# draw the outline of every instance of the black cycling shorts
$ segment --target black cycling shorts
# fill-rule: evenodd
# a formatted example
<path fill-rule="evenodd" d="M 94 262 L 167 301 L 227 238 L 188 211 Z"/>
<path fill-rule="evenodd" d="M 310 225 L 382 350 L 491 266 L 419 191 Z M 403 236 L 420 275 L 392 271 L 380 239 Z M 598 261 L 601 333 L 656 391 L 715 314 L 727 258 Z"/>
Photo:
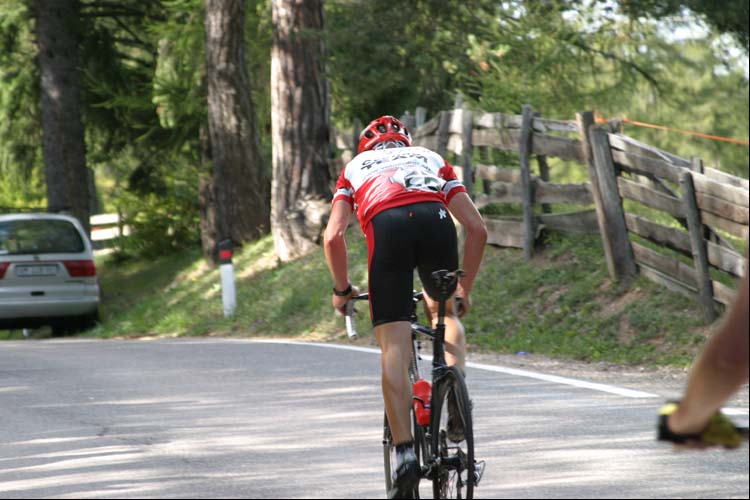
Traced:
<path fill-rule="evenodd" d="M 423 202 L 388 209 L 376 215 L 371 221 L 366 230 L 368 249 L 369 289 L 371 316 L 373 326 L 396 321 L 410 321 L 412 312 L 413 270 L 417 269 L 424 288 L 430 297 L 437 299 L 440 292 L 433 286 L 430 274 L 438 269 L 456 270 L 458 266 L 458 254 L 456 230 L 452 219 L 445 205 L 438 202 Z"/>

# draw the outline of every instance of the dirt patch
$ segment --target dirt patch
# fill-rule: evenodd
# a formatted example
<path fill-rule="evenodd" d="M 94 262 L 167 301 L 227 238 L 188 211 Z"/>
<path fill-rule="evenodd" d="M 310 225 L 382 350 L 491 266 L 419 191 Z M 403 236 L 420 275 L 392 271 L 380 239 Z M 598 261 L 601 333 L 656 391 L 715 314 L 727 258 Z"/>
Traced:
<path fill-rule="evenodd" d="M 561 296 L 567 292 L 568 287 L 560 287 L 553 292 L 545 299 L 543 307 L 547 309 L 554 307 Z"/>
<path fill-rule="evenodd" d="M 636 288 L 628 291 L 614 301 L 606 305 L 599 313 L 602 317 L 611 317 L 621 313 L 631 302 L 642 299 L 646 297 L 646 293 L 641 290 Z"/>
<path fill-rule="evenodd" d="M 631 345 L 633 341 L 637 339 L 638 335 L 637 331 L 633 328 L 628 319 L 626 315 L 621 315 L 618 326 L 617 338 L 619 343 L 626 346 Z"/>
<path fill-rule="evenodd" d="M 541 257 L 548 263 L 555 263 L 555 265 L 564 264 L 572 262 L 576 259 L 572 251 L 567 251 L 557 257 L 553 257 L 550 252 L 546 251 L 540 254 L 539 257 Z"/>

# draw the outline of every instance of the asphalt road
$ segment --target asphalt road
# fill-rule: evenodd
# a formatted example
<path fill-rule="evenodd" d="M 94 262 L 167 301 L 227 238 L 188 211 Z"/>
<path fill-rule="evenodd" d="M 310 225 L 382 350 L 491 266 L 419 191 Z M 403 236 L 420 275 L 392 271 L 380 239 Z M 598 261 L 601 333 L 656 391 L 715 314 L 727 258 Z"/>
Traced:
<path fill-rule="evenodd" d="M 136 341 L 68 340 L 0 342 L 0 498 L 384 498 L 381 440 L 382 428 L 378 355 L 374 351 L 223 339 L 187 339 Z M 654 441 L 655 414 L 665 395 L 650 392 L 629 392 L 606 386 L 593 386 L 490 365 L 468 368 L 468 386 L 474 402 L 476 454 L 488 463 L 484 478 L 475 496 L 482 498 L 748 498 L 748 447 L 735 451 L 678 452 Z M 741 408 L 733 418 L 747 426 L 747 408 Z"/>

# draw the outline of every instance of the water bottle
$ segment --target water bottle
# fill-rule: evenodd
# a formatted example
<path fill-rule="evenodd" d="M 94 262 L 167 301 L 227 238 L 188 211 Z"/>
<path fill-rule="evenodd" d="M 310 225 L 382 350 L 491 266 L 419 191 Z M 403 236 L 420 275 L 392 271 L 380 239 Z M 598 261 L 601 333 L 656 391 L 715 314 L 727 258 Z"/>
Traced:
<path fill-rule="evenodd" d="M 430 407 L 431 387 L 430 383 L 425 380 L 420 378 L 413 384 L 413 402 L 417 423 L 423 426 L 429 425 L 430 421 Z"/>

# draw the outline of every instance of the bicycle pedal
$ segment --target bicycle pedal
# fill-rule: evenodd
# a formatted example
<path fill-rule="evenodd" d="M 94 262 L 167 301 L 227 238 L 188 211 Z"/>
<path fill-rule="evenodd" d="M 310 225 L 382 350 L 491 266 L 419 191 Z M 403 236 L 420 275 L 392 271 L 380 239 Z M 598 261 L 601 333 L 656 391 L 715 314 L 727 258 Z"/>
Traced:
<path fill-rule="evenodd" d="M 478 486 L 483 476 L 485 468 L 485 461 L 475 461 L 474 466 L 474 487 Z"/>

